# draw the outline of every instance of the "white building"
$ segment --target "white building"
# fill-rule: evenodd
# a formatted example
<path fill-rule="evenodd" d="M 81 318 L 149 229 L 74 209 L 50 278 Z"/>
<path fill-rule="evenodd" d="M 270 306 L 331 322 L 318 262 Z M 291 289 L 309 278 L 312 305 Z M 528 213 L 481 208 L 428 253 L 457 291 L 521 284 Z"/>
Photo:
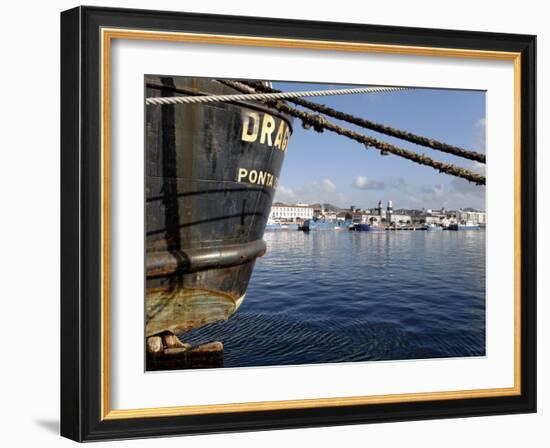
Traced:
<path fill-rule="evenodd" d="M 279 203 L 272 205 L 271 211 L 269 217 L 270 220 L 281 221 L 292 221 L 309 219 L 313 218 L 314 211 L 313 207 L 311 207 L 305 204 L 293 205 L 289 205 Z"/>
<path fill-rule="evenodd" d="M 458 221 L 461 223 L 465 223 L 469 222 L 480 225 L 486 225 L 486 212 L 474 211 L 468 211 L 460 210 L 457 212 L 458 216 Z"/>
<path fill-rule="evenodd" d="M 393 204 L 391 200 L 388 201 L 386 209 L 384 208 L 381 199 L 373 210 L 367 210 L 364 212 L 357 212 L 352 215 L 352 219 L 354 223 L 378 224 L 393 225 L 406 225 L 412 223 L 412 217 L 408 215 L 394 213 Z"/>
<path fill-rule="evenodd" d="M 393 225 L 410 225 L 412 222 L 412 215 L 398 214 L 393 213 L 389 215 L 388 214 L 386 219 L 390 218 L 390 224 Z"/>
<path fill-rule="evenodd" d="M 366 213 L 352 213 L 352 222 L 355 224 L 368 224 L 370 215 Z"/>
<path fill-rule="evenodd" d="M 452 218 L 448 218 L 447 216 L 439 214 L 429 214 L 425 215 L 424 220 L 425 224 L 433 224 L 443 226 L 447 226 L 453 222 Z"/>
<path fill-rule="evenodd" d="M 333 220 L 333 221 L 337 219 L 337 213 L 335 212 L 326 212 L 322 215 L 325 220 Z"/>
<path fill-rule="evenodd" d="M 456 220 L 442 208 L 441 211 L 436 211 L 431 209 L 427 209 L 425 214 L 423 218 L 425 224 L 433 224 L 445 227 L 456 222 Z"/>

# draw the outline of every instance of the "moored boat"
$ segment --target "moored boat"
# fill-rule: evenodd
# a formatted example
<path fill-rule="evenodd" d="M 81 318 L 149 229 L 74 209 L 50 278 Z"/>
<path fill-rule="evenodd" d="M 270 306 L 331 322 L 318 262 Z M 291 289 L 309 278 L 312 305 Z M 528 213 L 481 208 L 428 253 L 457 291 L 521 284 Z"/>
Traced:
<path fill-rule="evenodd" d="M 359 231 L 368 231 L 375 232 L 386 231 L 386 227 L 381 225 L 375 224 L 357 223 L 350 226 L 350 230 Z"/>
<path fill-rule="evenodd" d="M 306 219 L 298 228 L 298 230 L 306 231 L 315 230 L 339 230 L 349 228 L 351 221 L 331 220 L 324 220 Z"/>
<path fill-rule="evenodd" d="M 470 221 L 467 222 L 463 224 L 461 223 L 453 224 L 449 225 L 448 230 L 458 231 L 461 230 L 479 230 L 480 226 Z"/>
<path fill-rule="evenodd" d="M 439 232 L 443 230 L 443 227 L 432 223 L 425 227 L 428 232 Z"/>
<path fill-rule="evenodd" d="M 173 335 L 219 320 L 227 319 L 243 301 L 256 259 L 265 253 L 266 247 L 263 236 L 291 130 L 291 120 L 275 110 L 257 102 L 212 102 L 214 103 L 149 105 L 146 110 L 146 336 Z M 212 94 L 232 94 L 234 90 L 214 80 L 205 79 L 146 76 L 146 97 Z"/>
<path fill-rule="evenodd" d="M 273 221 L 268 221 L 265 230 L 268 231 L 292 230 L 299 230 L 299 224 L 295 223 L 284 223 Z"/>

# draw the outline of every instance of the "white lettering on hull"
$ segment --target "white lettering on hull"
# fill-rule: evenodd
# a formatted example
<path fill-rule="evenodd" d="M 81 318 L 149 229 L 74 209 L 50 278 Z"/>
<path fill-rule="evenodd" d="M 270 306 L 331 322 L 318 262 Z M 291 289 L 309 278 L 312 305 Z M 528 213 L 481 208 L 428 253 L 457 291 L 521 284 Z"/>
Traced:
<path fill-rule="evenodd" d="M 260 113 L 250 110 L 243 110 L 243 124 L 241 136 L 241 140 L 246 142 L 253 143 L 259 140 L 260 144 L 270 147 L 276 147 L 282 151 L 286 151 L 290 134 L 290 129 L 284 120 L 280 120 L 280 123 L 277 129 L 276 121 L 272 116 L 266 113 Z M 273 138 L 273 133 L 276 136 Z"/>
<path fill-rule="evenodd" d="M 284 120 L 280 119 L 277 126 L 277 120 L 269 114 L 244 109 L 242 114 L 243 122 L 241 137 L 242 141 L 250 143 L 259 142 L 260 145 L 276 148 L 284 152 L 287 148 L 290 135 L 290 128 Z M 240 167 L 237 173 L 237 182 L 266 186 L 276 189 L 278 180 L 277 177 L 267 171 L 255 170 L 250 170 L 246 168 Z"/>
<path fill-rule="evenodd" d="M 267 186 L 273 188 L 277 188 L 278 178 L 267 171 L 250 170 L 241 167 L 238 169 L 237 182 L 242 183 L 250 183 L 248 184 Z"/>

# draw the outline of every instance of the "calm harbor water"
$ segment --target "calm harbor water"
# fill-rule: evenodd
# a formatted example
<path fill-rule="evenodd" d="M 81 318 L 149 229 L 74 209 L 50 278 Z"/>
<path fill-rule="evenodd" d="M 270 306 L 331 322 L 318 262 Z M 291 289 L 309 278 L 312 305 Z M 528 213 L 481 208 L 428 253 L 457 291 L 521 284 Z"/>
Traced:
<path fill-rule="evenodd" d="M 477 356 L 485 355 L 485 231 L 431 232 L 420 231 L 378 232 L 357 232 L 325 230 L 306 233 L 295 231 L 265 232 L 268 253 L 258 260 L 242 307 L 228 321 L 216 323 L 181 335 L 185 341 L 195 344 L 219 340 L 224 343 L 224 367 L 280 365 L 335 362 Z"/>

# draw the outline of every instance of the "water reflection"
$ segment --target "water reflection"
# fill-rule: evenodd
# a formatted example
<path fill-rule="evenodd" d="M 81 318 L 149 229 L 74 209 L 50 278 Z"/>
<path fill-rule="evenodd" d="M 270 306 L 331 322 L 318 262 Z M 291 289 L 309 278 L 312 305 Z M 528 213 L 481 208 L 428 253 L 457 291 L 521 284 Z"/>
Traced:
<path fill-rule="evenodd" d="M 194 344 L 219 339 L 225 344 L 225 366 L 257 366 L 368 360 L 474 356 L 485 355 L 485 232 L 354 232 L 329 230 L 304 233 L 296 231 L 269 232 L 264 235 L 269 253 L 257 261 L 245 301 L 239 310 L 226 322 L 217 323 L 182 335 L 184 339 Z"/>

